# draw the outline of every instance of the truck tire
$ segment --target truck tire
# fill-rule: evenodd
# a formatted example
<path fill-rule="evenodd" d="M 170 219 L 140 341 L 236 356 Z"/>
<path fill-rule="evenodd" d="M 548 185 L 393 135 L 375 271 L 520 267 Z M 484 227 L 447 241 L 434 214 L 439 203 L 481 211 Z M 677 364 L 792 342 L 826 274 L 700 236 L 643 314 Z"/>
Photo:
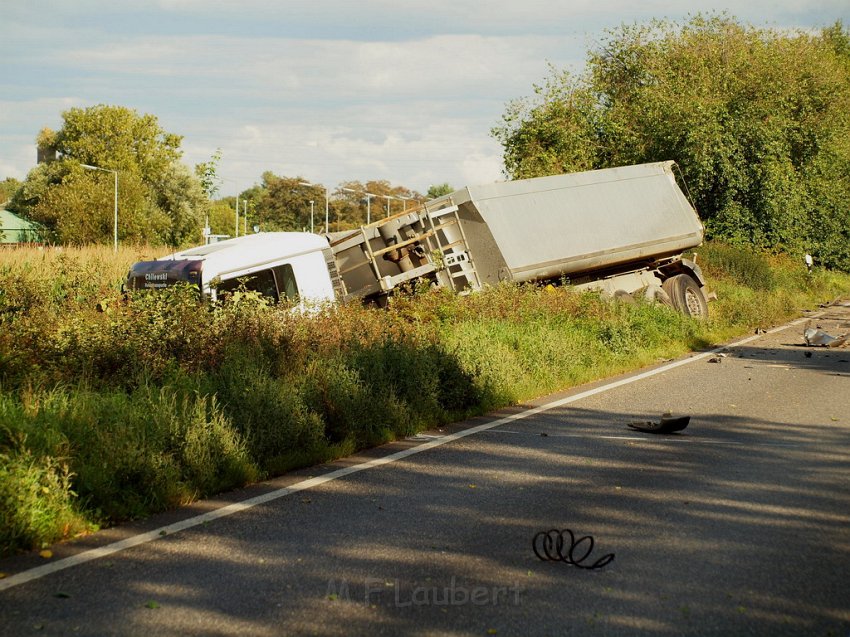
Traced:
<path fill-rule="evenodd" d="M 708 319 L 708 304 L 701 287 L 693 278 L 686 274 L 678 274 L 664 281 L 662 285 L 663 289 L 670 297 L 674 308 L 686 315 L 700 319 Z"/>
<path fill-rule="evenodd" d="M 652 303 L 659 303 L 665 306 L 673 308 L 674 306 L 670 297 L 666 291 L 659 285 L 649 285 L 633 293 L 634 298 L 642 298 Z"/>
<path fill-rule="evenodd" d="M 621 303 L 632 304 L 636 301 L 633 296 L 624 290 L 621 289 L 614 291 L 613 298 Z"/>

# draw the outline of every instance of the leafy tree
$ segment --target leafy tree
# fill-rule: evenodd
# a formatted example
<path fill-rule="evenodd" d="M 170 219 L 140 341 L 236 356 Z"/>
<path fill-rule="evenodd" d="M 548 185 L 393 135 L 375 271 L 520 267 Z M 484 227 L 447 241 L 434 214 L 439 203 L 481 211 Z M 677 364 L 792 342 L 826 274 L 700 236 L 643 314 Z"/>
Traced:
<path fill-rule="evenodd" d="M 427 199 L 435 199 L 448 194 L 454 192 L 454 188 L 446 182 L 436 185 L 430 185 L 427 194 Z"/>
<path fill-rule="evenodd" d="M 209 220 L 209 224 L 212 234 L 225 235 L 233 236 L 234 232 L 235 218 L 234 206 L 235 198 L 230 197 L 212 202 L 208 210 Z"/>
<path fill-rule="evenodd" d="M 22 184 L 16 179 L 7 176 L 6 180 L 0 181 L 0 206 L 10 201 L 15 193 L 19 190 Z"/>
<path fill-rule="evenodd" d="M 100 105 L 87 108 L 73 108 L 63 113 L 64 126 L 56 133 L 55 147 L 60 155 L 75 159 L 81 163 L 97 165 L 103 168 L 126 173 L 139 174 L 146 183 L 154 183 L 163 178 L 173 164 L 181 158 L 180 145 L 183 137 L 168 133 L 161 129 L 155 116 L 148 114 L 140 115 L 127 107 Z"/>
<path fill-rule="evenodd" d="M 219 190 L 218 166 L 222 157 L 222 152 L 219 147 L 208 162 L 201 162 L 195 166 L 195 173 L 199 180 L 202 188 L 209 199 L 213 199 Z"/>
<path fill-rule="evenodd" d="M 825 42 L 832 47 L 836 54 L 845 61 L 845 63 L 850 64 L 850 33 L 843 26 L 842 22 L 839 20 L 829 27 L 823 29 L 822 34 Z"/>
<path fill-rule="evenodd" d="M 592 169 L 600 163 L 597 158 L 599 129 L 597 97 L 585 79 L 574 77 L 567 71 L 559 71 L 550 65 L 550 76 L 543 85 L 534 85 L 535 99 L 518 99 L 509 103 L 503 116 L 503 125 L 492 130 L 504 147 L 505 174 L 514 178 L 522 178 Z"/>
<path fill-rule="evenodd" d="M 347 181 L 341 183 L 332 193 L 331 206 L 334 212 L 333 217 L 336 221 L 336 228 L 342 230 L 354 229 L 365 223 L 367 215 L 366 208 L 366 197 L 367 187 L 358 181 Z"/>
<path fill-rule="evenodd" d="M 371 180 L 364 183 L 357 181 L 350 181 L 342 182 L 332 194 L 334 207 L 341 229 L 355 228 L 366 223 L 368 216 L 373 222 L 390 214 L 397 214 L 412 206 L 411 202 L 421 201 L 423 197 L 417 192 L 403 186 L 394 186 L 386 180 Z"/>
<path fill-rule="evenodd" d="M 30 211 L 30 217 L 47 228 L 47 238 L 58 243 L 80 245 L 113 240 L 114 180 L 112 175 L 100 172 L 89 172 L 73 162 L 67 161 L 55 164 L 55 169 L 65 169 L 61 182 L 46 188 Z M 166 236 L 170 223 L 168 216 L 148 198 L 149 190 L 137 176 L 131 174 L 119 180 L 119 235 L 123 240 L 138 243 L 149 241 L 154 237 L 161 239 Z"/>
<path fill-rule="evenodd" d="M 314 211 L 319 209 L 317 196 L 313 189 L 300 185 L 307 182 L 305 178 L 278 176 L 267 170 L 262 176 L 262 183 L 242 193 L 239 198 L 243 201 L 249 201 L 249 207 L 253 210 L 256 221 L 263 231 L 299 231 L 310 228 L 310 200 L 314 200 Z"/>
<path fill-rule="evenodd" d="M 88 108 L 73 108 L 63 114 L 64 125 L 59 131 L 42 130 L 37 140 L 41 155 L 47 160 L 32 170 L 11 203 L 16 212 L 42 224 L 49 238 L 57 242 L 78 244 L 111 241 L 113 230 L 114 175 L 102 171 L 86 170 L 83 164 L 118 172 L 119 238 L 124 241 L 178 244 L 198 239 L 207 201 L 201 182 L 179 162 L 181 137 L 161 130 L 155 116 L 139 114 L 126 107 L 99 105 Z"/>
<path fill-rule="evenodd" d="M 535 99 L 510 102 L 501 124 L 492 130 L 505 149 L 505 174 L 517 178 L 625 164 L 673 159 L 678 162 L 710 235 L 741 243 L 796 252 L 810 251 L 825 264 L 850 269 L 850 213 L 846 204 L 850 192 L 850 69 L 847 33 L 839 23 L 819 34 L 781 32 L 744 26 L 725 16 L 697 16 L 685 25 L 659 21 L 644 25 L 625 26 L 611 32 L 601 49 L 590 53 L 587 71 L 576 78 L 553 70 L 543 87 L 535 87 Z"/>
<path fill-rule="evenodd" d="M 185 165 L 174 161 L 162 176 L 157 188 L 157 207 L 161 210 L 169 212 L 170 222 L 166 232 L 166 238 L 169 245 L 176 246 L 199 243 L 202 239 L 202 231 L 204 219 L 209 210 L 209 200 L 203 184 L 190 171 Z"/>

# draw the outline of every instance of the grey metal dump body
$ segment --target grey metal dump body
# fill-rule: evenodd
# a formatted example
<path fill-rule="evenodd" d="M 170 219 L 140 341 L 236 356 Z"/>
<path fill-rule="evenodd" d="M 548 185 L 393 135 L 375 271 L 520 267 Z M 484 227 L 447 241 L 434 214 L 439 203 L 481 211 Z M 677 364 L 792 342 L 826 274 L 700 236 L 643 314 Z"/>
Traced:
<path fill-rule="evenodd" d="M 546 279 L 609 268 L 624 264 L 673 255 L 702 244 L 703 227 L 695 211 L 674 179 L 674 162 L 668 161 L 485 185 L 466 188 L 425 204 L 428 212 L 455 205 L 480 284 L 493 284 L 501 280 L 525 281 Z"/>
<path fill-rule="evenodd" d="M 620 275 L 628 269 L 654 271 L 663 259 L 672 259 L 703 242 L 703 228 L 697 214 L 676 182 L 672 162 L 655 163 L 469 187 L 429 202 L 420 208 L 389 217 L 352 231 L 327 235 L 348 297 L 371 298 L 387 294 L 398 285 L 421 279 L 462 292 L 505 281 L 540 281 L 565 276 L 576 282 Z M 633 289 L 661 283 L 661 279 L 651 278 L 630 284 Z"/>

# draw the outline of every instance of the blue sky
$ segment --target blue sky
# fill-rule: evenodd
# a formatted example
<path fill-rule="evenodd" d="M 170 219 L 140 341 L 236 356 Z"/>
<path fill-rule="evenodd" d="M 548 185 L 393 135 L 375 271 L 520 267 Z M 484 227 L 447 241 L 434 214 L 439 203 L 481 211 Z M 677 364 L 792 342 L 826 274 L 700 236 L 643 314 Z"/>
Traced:
<path fill-rule="evenodd" d="M 683 20 L 695 12 L 724 11 L 756 26 L 813 29 L 841 20 L 850 25 L 850 4 L 845 0 L 758 0 L 736 3 L 720 0 L 660 1 L 579 0 L 572 2 L 541 0 L 377 0 L 354 2 L 339 0 L 134 0 L 6 0 L 0 14 L 0 177 L 24 178 L 35 163 L 34 139 L 42 127 L 60 128 L 63 110 L 103 103 L 121 105 L 157 116 L 163 129 L 183 136 L 184 161 L 191 166 L 221 149 L 222 194 L 232 194 L 259 181 L 263 170 L 333 186 L 344 180 L 382 179 L 424 192 L 432 184 L 447 182 L 456 187 L 502 179 L 500 146 L 488 135 L 510 100 L 525 96 L 548 74 L 548 64 L 581 70 L 586 52 L 603 40 L 605 29 L 656 18 Z"/>

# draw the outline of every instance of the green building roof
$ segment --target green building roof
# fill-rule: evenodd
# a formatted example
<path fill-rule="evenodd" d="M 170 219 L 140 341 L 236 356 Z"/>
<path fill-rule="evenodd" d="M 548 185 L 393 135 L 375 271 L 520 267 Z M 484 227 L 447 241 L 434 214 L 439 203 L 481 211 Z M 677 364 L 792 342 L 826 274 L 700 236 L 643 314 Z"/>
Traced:
<path fill-rule="evenodd" d="M 40 239 L 37 225 L 24 219 L 5 209 L 0 209 L 0 244 L 10 244 L 39 242 Z"/>

